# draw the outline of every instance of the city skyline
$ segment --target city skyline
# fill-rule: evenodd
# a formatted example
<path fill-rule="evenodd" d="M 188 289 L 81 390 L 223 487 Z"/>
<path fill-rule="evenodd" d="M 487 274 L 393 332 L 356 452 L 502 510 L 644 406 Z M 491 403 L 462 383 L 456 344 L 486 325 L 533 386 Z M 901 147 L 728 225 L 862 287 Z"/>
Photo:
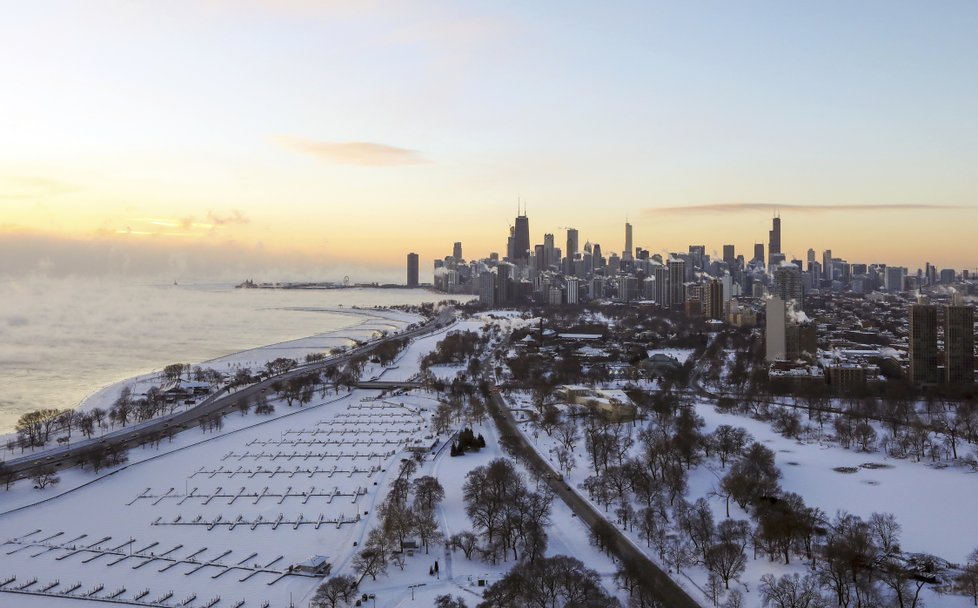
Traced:
<path fill-rule="evenodd" d="M 748 7 L 622 3 L 617 11 L 584 5 L 538 6 L 252 2 L 160 6 L 102 3 L 99 10 L 67 3 L 11 6 L 1 27 L 0 83 L 15 94 L 0 98 L 0 170 L 2 273 L 71 270 L 80 250 L 124 250 L 134 268 L 161 277 L 185 267 L 168 260 L 203 256 L 232 276 L 251 266 L 259 272 L 394 278 L 403 275 L 403 254 L 416 250 L 424 270 L 456 240 L 481 256 L 499 250 L 517 198 L 526 201 L 531 244 L 569 224 L 609 252 L 622 250 L 624 218 L 634 226 L 634 243 L 659 253 L 703 242 L 709 254 L 732 242 L 740 252 L 767 240 L 769 218 L 778 209 L 789 225 L 781 247 L 789 259 L 829 248 L 852 260 L 963 269 L 978 264 L 968 246 L 978 203 L 973 167 L 978 165 L 978 83 L 977 6 L 967 2 L 947 2 L 940 11 L 911 3 L 791 6 L 761 1 Z M 120 262 L 92 254 L 91 271 L 119 272 Z"/>

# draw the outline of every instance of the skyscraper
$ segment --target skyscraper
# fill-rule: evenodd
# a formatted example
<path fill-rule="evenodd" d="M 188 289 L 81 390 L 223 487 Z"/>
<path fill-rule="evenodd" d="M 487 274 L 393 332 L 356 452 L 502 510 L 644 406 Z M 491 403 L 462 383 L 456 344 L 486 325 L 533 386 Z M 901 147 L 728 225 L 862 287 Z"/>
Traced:
<path fill-rule="evenodd" d="M 773 288 L 772 293 L 787 302 L 794 300 L 798 308 L 802 308 L 803 304 L 803 287 L 800 269 L 797 265 L 785 263 L 773 269 Z"/>
<path fill-rule="evenodd" d="M 768 254 L 769 260 L 768 265 L 773 265 L 774 255 L 782 253 L 781 248 L 781 220 L 779 216 L 773 218 L 772 230 L 769 233 L 769 246 Z"/>
<path fill-rule="evenodd" d="M 764 245 L 761 243 L 756 243 L 754 246 L 754 252 L 753 261 L 759 261 L 763 263 L 765 259 L 764 250 Z"/>
<path fill-rule="evenodd" d="M 551 265 L 560 261 L 555 258 L 554 247 L 554 236 L 551 232 L 544 235 L 544 257 L 545 255 L 544 267 L 547 268 Z"/>
<path fill-rule="evenodd" d="M 909 315 L 909 331 L 910 335 L 909 344 L 910 374 L 912 382 L 919 384 L 935 384 L 939 381 L 938 372 L 937 341 L 937 309 L 935 305 L 919 303 L 910 306 Z"/>
<path fill-rule="evenodd" d="M 974 382 L 975 363 L 974 354 L 974 308 L 960 303 L 953 303 L 945 307 L 944 332 L 945 367 L 946 380 L 948 384 L 970 384 Z"/>
<path fill-rule="evenodd" d="M 628 261 L 633 259 L 633 248 L 632 225 L 626 221 L 625 226 L 625 248 L 622 256 L 624 260 Z"/>
<path fill-rule="evenodd" d="M 525 265 L 528 259 L 531 248 L 529 233 L 528 217 L 524 214 L 516 216 L 513 243 L 512 262 Z"/>
<path fill-rule="evenodd" d="M 669 308 L 671 303 L 670 297 L 669 278 L 669 268 L 664 265 L 658 265 L 654 267 L 655 285 L 655 300 L 660 308 Z"/>
<path fill-rule="evenodd" d="M 830 282 L 833 280 L 832 250 L 828 249 L 823 252 L 822 271 L 823 269 L 823 279 Z"/>
<path fill-rule="evenodd" d="M 723 260 L 728 266 L 732 268 L 736 263 L 736 259 L 735 246 L 731 244 L 724 244 L 723 247 Z"/>
<path fill-rule="evenodd" d="M 787 303 L 776 295 L 766 301 L 766 329 L 765 333 L 766 355 L 766 361 L 784 360 L 787 354 L 786 332 L 787 318 Z"/>
<path fill-rule="evenodd" d="M 419 258 L 418 254 L 412 252 L 407 255 L 407 287 L 419 287 Z"/>
<path fill-rule="evenodd" d="M 579 250 L 578 246 L 579 240 L 578 230 L 573 228 L 567 228 L 567 238 L 566 242 L 567 244 L 565 253 L 566 259 L 573 260 Z"/>
<path fill-rule="evenodd" d="M 453 257 L 458 261 L 463 260 L 462 249 L 462 242 L 455 242 L 453 248 Z"/>
<path fill-rule="evenodd" d="M 719 320 L 723 318 L 724 303 L 723 286 L 722 282 L 717 279 L 711 279 L 705 284 L 704 295 L 704 314 L 707 318 Z"/>
<path fill-rule="evenodd" d="M 671 258 L 668 262 L 670 298 L 670 306 L 681 309 L 685 303 L 685 284 L 686 262 L 678 258 Z"/>

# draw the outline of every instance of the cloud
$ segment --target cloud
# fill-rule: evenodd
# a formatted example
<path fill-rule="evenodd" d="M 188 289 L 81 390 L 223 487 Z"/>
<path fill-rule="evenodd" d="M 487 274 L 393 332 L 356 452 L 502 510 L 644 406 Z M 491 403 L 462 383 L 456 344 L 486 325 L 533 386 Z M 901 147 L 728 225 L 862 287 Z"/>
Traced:
<path fill-rule="evenodd" d="M 232 210 L 228 213 L 223 214 L 209 209 L 206 214 L 206 221 L 191 216 L 173 219 L 169 218 L 154 218 L 148 217 L 130 218 L 126 227 L 113 230 L 113 234 L 131 236 L 162 236 L 195 237 L 214 236 L 220 228 L 249 224 L 250 220 L 244 213 L 238 210 Z"/>
<path fill-rule="evenodd" d="M 422 164 L 430 162 L 417 151 L 383 144 L 366 142 L 338 142 L 318 141 L 288 136 L 279 136 L 272 139 L 279 145 L 290 150 L 334 163 L 363 166 L 389 166 Z"/>
<path fill-rule="evenodd" d="M 21 200 L 33 200 L 41 198 L 73 193 L 79 190 L 78 186 L 55 179 L 45 177 L 18 175 L 0 176 L 0 199 Z"/>
<path fill-rule="evenodd" d="M 241 211 L 234 209 L 230 213 L 222 215 L 212 211 L 208 211 L 207 216 L 211 223 L 218 226 L 227 225 L 244 225 L 249 223 L 250 221 Z"/>
<path fill-rule="evenodd" d="M 954 205 L 926 204 L 826 204 L 822 205 L 812 204 L 733 203 L 717 203 L 696 205 L 657 207 L 650 207 L 643 209 L 643 213 L 650 215 L 665 214 L 730 213 L 789 210 L 804 213 L 823 213 L 845 211 L 893 211 L 962 209 L 966 207 Z"/>

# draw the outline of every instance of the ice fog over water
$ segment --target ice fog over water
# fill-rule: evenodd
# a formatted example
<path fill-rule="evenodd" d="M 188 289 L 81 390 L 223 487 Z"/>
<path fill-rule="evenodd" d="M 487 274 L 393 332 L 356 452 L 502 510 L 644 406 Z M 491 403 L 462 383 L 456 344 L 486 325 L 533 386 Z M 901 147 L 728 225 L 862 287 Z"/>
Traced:
<path fill-rule="evenodd" d="M 170 363 L 195 363 L 254 347 L 355 326 L 363 321 L 363 316 L 340 313 L 334 309 L 420 303 L 442 299 L 438 294 L 422 290 L 344 289 L 340 290 L 287 290 L 235 289 L 230 285 L 168 285 L 123 283 L 119 281 L 37 277 L 28 279 L 0 279 L 0 433 L 10 432 L 20 414 L 33 409 L 74 407 L 85 397 L 105 385 L 142 373 L 157 370 Z"/>

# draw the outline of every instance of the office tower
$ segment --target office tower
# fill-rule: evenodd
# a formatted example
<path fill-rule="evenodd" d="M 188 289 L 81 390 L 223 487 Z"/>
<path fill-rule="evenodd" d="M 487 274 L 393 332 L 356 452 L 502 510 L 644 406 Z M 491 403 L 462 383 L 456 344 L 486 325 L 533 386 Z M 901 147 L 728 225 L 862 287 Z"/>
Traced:
<path fill-rule="evenodd" d="M 544 235 L 544 256 L 545 258 L 544 267 L 548 268 L 559 261 L 555 256 L 554 249 L 554 236 L 551 232 Z"/>
<path fill-rule="evenodd" d="M 906 275 L 906 268 L 902 267 L 887 267 L 884 275 L 885 281 L 885 287 L 887 291 L 894 292 L 899 292 L 904 290 L 904 282 Z"/>
<path fill-rule="evenodd" d="M 807 252 L 807 262 L 809 266 L 815 262 L 816 260 L 816 253 L 814 249 L 810 248 Z"/>
<path fill-rule="evenodd" d="M 526 265 L 531 247 L 530 243 L 528 217 L 524 214 L 516 216 L 515 223 L 513 241 L 513 249 L 511 262 Z"/>
<path fill-rule="evenodd" d="M 631 223 L 625 222 L 625 245 L 622 257 L 624 260 L 629 261 L 633 259 L 633 250 L 632 227 Z"/>
<path fill-rule="evenodd" d="M 538 272 L 548 269 L 547 259 L 545 246 L 539 244 L 534 246 L 534 256 L 535 267 Z"/>
<path fill-rule="evenodd" d="M 512 284 L 513 270 L 514 268 L 512 264 L 504 263 L 500 263 L 497 268 L 496 303 L 499 306 L 507 306 L 513 303 Z"/>
<path fill-rule="evenodd" d="M 703 310 L 704 314 L 707 318 L 719 320 L 723 318 L 724 304 L 724 294 L 723 283 L 717 279 L 712 279 L 705 284 L 704 294 L 703 298 L 704 302 Z"/>
<path fill-rule="evenodd" d="M 694 268 L 704 269 L 705 251 L 705 245 L 691 245 L 688 247 L 690 262 L 690 271 Z"/>
<path fill-rule="evenodd" d="M 956 274 L 953 269 L 942 269 L 940 272 L 940 283 L 945 285 L 949 285 L 955 282 Z"/>
<path fill-rule="evenodd" d="M 407 256 L 407 287 L 419 287 L 419 256 L 415 253 L 409 253 Z"/>
<path fill-rule="evenodd" d="M 571 277 L 566 278 L 566 303 L 569 305 L 574 305 L 579 303 L 579 282 L 577 278 Z"/>
<path fill-rule="evenodd" d="M 765 337 L 767 361 L 785 360 L 787 352 L 786 338 L 787 310 L 786 302 L 777 296 L 773 296 L 766 301 L 766 326 Z"/>
<path fill-rule="evenodd" d="M 579 239 L 578 230 L 573 228 L 567 228 L 567 237 L 566 242 L 567 246 L 564 254 L 568 260 L 573 260 L 578 252 L 578 247 Z"/>
<path fill-rule="evenodd" d="M 487 270 L 479 274 L 479 296 L 480 302 L 487 307 L 491 308 L 496 306 L 496 297 L 497 293 L 496 278 L 496 273 Z"/>
<path fill-rule="evenodd" d="M 453 256 L 457 261 L 461 261 L 463 259 L 462 252 L 462 242 L 455 242 L 453 248 Z"/>
<path fill-rule="evenodd" d="M 723 247 L 723 261 L 731 268 L 735 267 L 736 261 L 735 246 L 731 244 L 724 244 Z"/>
<path fill-rule="evenodd" d="M 761 242 L 754 245 L 754 256 L 752 261 L 758 261 L 763 263 L 765 258 L 764 251 L 764 246 Z"/>
<path fill-rule="evenodd" d="M 595 243 L 592 249 L 592 254 L 593 258 L 592 263 L 594 269 L 603 268 L 605 265 L 605 260 L 601 253 L 601 248 L 600 244 Z"/>
<path fill-rule="evenodd" d="M 938 372 L 937 341 L 937 309 L 935 305 L 919 303 L 910 306 L 909 315 L 909 346 L 910 374 L 912 382 L 919 384 L 935 384 L 939 381 Z"/>
<path fill-rule="evenodd" d="M 634 300 L 637 295 L 638 287 L 636 278 L 629 275 L 625 275 L 620 278 L 618 284 L 618 301 L 627 302 Z"/>
<path fill-rule="evenodd" d="M 787 302 L 792 300 L 796 302 L 797 307 L 802 308 L 803 292 L 802 279 L 799 267 L 793 264 L 784 264 L 775 268 L 773 274 L 773 285 L 772 294 Z"/>
<path fill-rule="evenodd" d="M 662 308 L 669 308 L 671 303 L 669 283 L 669 268 L 664 265 L 659 265 L 654 267 L 655 285 L 655 302 Z"/>
<path fill-rule="evenodd" d="M 832 252 L 829 248 L 823 252 L 822 261 L 823 279 L 826 281 L 832 281 L 833 277 Z"/>
<path fill-rule="evenodd" d="M 676 258 L 671 258 L 668 263 L 670 294 L 670 306 L 677 308 L 683 308 L 685 301 L 685 290 L 684 286 L 686 277 L 686 261 Z"/>
<path fill-rule="evenodd" d="M 777 216 L 773 218 L 771 231 L 769 231 L 769 245 L 768 249 L 769 261 L 769 266 L 776 264 L 773 260 L 775 255 L 782 253 L 781 248 L 781 218 Z"/>
<path fill-rule="evenodd" d="M 954 298 L 959 301 L 945 307 L 944 331 L 945 369 L 946 380 L 948 384 L 973 384 L 975 371 L 974 348 L 974 307 L 963 305 L 959 298 Z"/>

